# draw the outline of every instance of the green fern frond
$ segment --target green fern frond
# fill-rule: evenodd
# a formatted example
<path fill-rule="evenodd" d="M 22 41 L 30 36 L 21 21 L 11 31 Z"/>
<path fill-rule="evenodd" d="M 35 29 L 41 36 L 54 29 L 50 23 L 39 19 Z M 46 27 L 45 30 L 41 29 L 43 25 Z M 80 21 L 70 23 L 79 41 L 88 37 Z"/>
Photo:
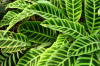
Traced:
<path fill-rule="evenodd" d="M 68 0 L 64 1 L 66 2 L 66 7 L 67 13 L 69 20 L 71 20 L 73 22 L 78 22 L 81 16 L 82 10 L 82 1 L 80 0 Z"/>
<path fill-rule="evenodd" d="M 50 42 L 50 43 L 54 42 L 57 36 L 57 32 L 49 29 L 41 26 L 39 21 L 27 21 L 23 23 L 19 26 L 18 32 L 23 34 L 27 36 L 29 39 L 29 41 L 36 43 L 41 43 L 39 44 L 44 43 Z"/>
<path fill-rule="evenodd" d="M 42 23 L 40 24 L 43 26 L 51 29 L 56 30 L 63 33 L 64 34 L 72 36 L 73 38 L 77 38 L 81 36 L 88 36 L 88 34 L 85 29 L 84 26 L 80 25 L 79 23 L 75 23 L 64 19 L 48 19 L 50 20 L 46 20 Z"/>
<path fill-rule="evenodd" d="M 29 9 L 34 11 L 37 15 L 39 15 L 44 18 L 46 19 L 55 18 L 59 18 L 66 19 L 66 17 L 62 10 L 53 5 L 49 3 L 49 4 L 45 2 L 44 3 L 40 1 L 38 3 L 33 5 L 30 7 L 28 7 Z"/>
<path fill-rule="evenodd" d="M 10 21 L 15 17 L 16 17 L 19 12 L 20 11 L 15 10 L 17 11 L 8 11 L 7 13 L 0 22 L 0 27 L 2 27 L 8 25 L 9 25 Z"/>
<path fill-rule="evenodd" d="M 33 5 L 32 5 L 26 8 L 14 18 L 10 21 L 9 25 L 6 30 L 4 34 L 5 35 L 7 31 L 11 28 L 17 23 L 23 19 L 26 19 L 24 18 L 29 17 L 35 14 L 39 15 L 47 19 L 54 18 L 63 18 L 61 19 L 65 18 L 66 18 L 66 17 L 61 10 L 57 8 L 51 4 L 45 3 L 38 3 Z"/>
<path fill-rule="evenodd" d="M 17 15 L 17 16 L 10 21 L 9 25 L 4 33 L 4 35 L 17 23 L 22 20 L 35 14 L 33 11 L 30 11 L 26 9 L 25 10 L 18 14 Z"/>
<path fill-rule="evenodd" d="M 66 11 L 66 9 L 65 0 L 24 0 L 32 3 L 40 1 L 43 2 L 47 2 L 45 1 L 49 2 L 58 8 L 59 8 L 63 10 L 63 12 L 67 14 Z"/>
<path fill-rule="evenodd" d="M 76 62 L 75 66 L 100 66 L 100 62 L 98 61 L 96 56 L 92 53 L 91 55 L 83 55 L 79 57 L 78 58 Z"/>
<path fill-rule="evenodd" d="M 52 17 L 52 18 L 56 18 L 59 17 L 59 18 L 66 18 L 66 16 L 63 13 L 61 9 L 58 8 L 50 3 L 49 1 L 37 1 L 37 2 L 35 2 L 34 4 L 31 4 L 26 6 L 26 9 L 30 10 L 31 11 L 35 12 L 38 15 L 42 16 L 43 18 L 51 18 Z M 10 4 L 8 4 L 9 8 L 17 8 L 20 9 L 20 7 L 19 8 L 17 6 L 19 6 L 18 4 L 20 4 L 23 3 L 24 4 L 25 1 L 22 0 L 22 2 L 19 2 L 19 1 L 21 1 L 21 0 L 18 0 L 18 4 L 16 3 L 17 1 L 13 3 L 11 3 L 12 5 L 10 6 Z M 23 5 L 19 5 L 23 7 L 23 10 L 25 9 L 25 7 L 23 7 Z M 13 7 L 13 6 L 15 6 Z"/>
<path fill-rule="evenodd" d="M 99 31 L 100 25 L 100 19 L 99 15 L 100 1 L 98 0 L 16 0 L 16 1 L 7 5 L 6 9 L 8 9 L 6 15 L 4 15 L 3 20 L 1 15 L 0 22 L 0 29 L 5 28 L 8 26 L 6 30 L 4 31 L 0 31 L 0 66 L 100 66 L 100 29 Z M 14 29 L 14 32 L 19 32 L 17 33 L 9 32 L 10 28 L 11 29 L 11 31 Z M 24 50 L 25 51 L 27 51 L 26 52 L 21 59 L 20 57 L 22 56 Z M 17 23 L 19 22 L 24 22 L 22 23 Z M 13 27 L 14 27 L 12 30 L 11 28 Z M 39 21 L 38 21 L 36 20 L 41 20 Z M 40 22 L 40 21 L 42 21 L 44 22 Z M 81 15 L 82 13 L 82 17 Z M 38 17 L 39 15 L 39 19 Z"/>
<path fill-rule="evenodd" d="M 22 10 L 31 4 L 29 3 L 24 0 L 16 0 L 15 2 L 11 3 L 8 4 L 6 8 L 6 9 L 9 8 L 17 8 Z"/>
<path fill-rule="evenodd" d="M 25 47 L 30 46 L 30 44 L 27 40 L 27 37 L 21 34 L 14 33 L 8 32 L 7 33 L 4 37 L 3 35 L 4 31 L 0 31 L 0 47 L 1 49 L 4 48 L 2 49 L 7 48 L 5 49 L 9 48 L 13 48 L 12 49 L 21 47 Z"/>
<path fill-rule="evenodd" d="M 64 36 L 66 35 L 61 35 L 63 34 L 59 35 L 56 42 L 42 54 L 38 63 L 38 66 L 59 66 L 64 65 L 65 61 L 67 61 L 68 60 L 67 55 L 67 51 L 69 46 L 69 42 L 67 40 L 68 38 Z"/>
<path fill-rule="evenodd" d="M 98 50 L 100 50 L 100 35 L 96 34 L 88 36 L 84 37 L 81 37 L 77 39 L 77 40 L 73 42 L 69 49 L 69 54 L 72 55 L 77 56 L 90 53 L 94 52 Z"/>
<path fill-rule="evenodd" d="M 95 32 L 96 29 L 97 31 L 100 27 L 100 17 L 98 15 L 98 11 L 100 7 L 100 0 L 85 0 L 85 13 L 86 21 L 88 29 L 90 32 L 91 33 Z"/>
<path fill-rule="evenodd" d="M 38 61 L 41 55 L 45 50 L 45 48 L 35 49 L 33 48 L 28 51 L 26 53 L 18 62 L 19 63 L 15 66 L 37 66 Z"/>

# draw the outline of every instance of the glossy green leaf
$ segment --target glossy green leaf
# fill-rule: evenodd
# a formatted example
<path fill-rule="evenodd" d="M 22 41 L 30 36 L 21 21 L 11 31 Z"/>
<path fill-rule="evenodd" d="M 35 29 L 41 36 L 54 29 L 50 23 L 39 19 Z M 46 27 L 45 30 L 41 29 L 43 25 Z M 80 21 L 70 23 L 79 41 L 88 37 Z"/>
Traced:
<path fill-rule="evenodd" d="M 90 33 L 96 32 L 94 31 L 97 30 L 100 28 L 100 17 L 98 15 L 98 11 L 100 7 L 100 0 L 85 0 L 85 14 L 87 26 Z"/>
<path fill-rule="evenodd" d="M 39 44 L 44 43 L 52 43 L 56 40 L 57 34 L 57 32 L 47 28 L 41 26 L 40 23 L 41 22 L 35 21 L 27 21 L 25 22 L 19 26 L 18 32 L 21 33 L 22 33 L 27 36 L 29 41 L 36 43 L 41 43 Z"/>
<path fill-rule="evenodd" d="M 71 20 L 73 22 L 78 22 L 81 16 L 82 12 L 82 0 L 65 0 L 66 4 L 67 15 L 68 15 L 69 20 Z"/>
<path fill-rule="evenodd" d="M 81 37 L 77 39 L 77 40 L 73 42 L 69 49 L 69 55 L 80 56 L 78 55 L 88 54 L 94 52 L 98 50 L 100 50 L 100 35 L 98 34 L 94 34 L 96 35 L 85 36 L 87 37 Z"/>
<path fill-rule="evenodd" d="M 44 48 L 36 49 L 33 48 L 31 49 L 30 50 L 25 53 L 27 54 L 24 54 L 24 55 L 18 62 L 16 66 L 37 66 L 38 61 L 41 55 L 45 50 Z"/>
<path fill-rule="evenodd" d="M 81 36 L 88 36 L 88 34 L 85 29 L 84 26 L 80 25 L 82 24 L 72 22 L 68 20 L 62 19 L 48 19 L 50 20 L 46 20 L 42 23 L 40 24 L 43 26 L 51 29 L 56 30 L 63 33 L 63 34 L 72 36 L 74 38 L 79 38 Z"/>
<path fill-rule="evenodd" d="M 64 65 L 64 62 L 65 64 L 68 59 L 67 54 L 67 52 L 69 45 L 68 46 L 69 42 L 67 41 L 67 37 L 66 37 L 63 35 L 59 35 L 56 42 L 42 54 L 38 63 L 38 66 L 59 66 Z"/>

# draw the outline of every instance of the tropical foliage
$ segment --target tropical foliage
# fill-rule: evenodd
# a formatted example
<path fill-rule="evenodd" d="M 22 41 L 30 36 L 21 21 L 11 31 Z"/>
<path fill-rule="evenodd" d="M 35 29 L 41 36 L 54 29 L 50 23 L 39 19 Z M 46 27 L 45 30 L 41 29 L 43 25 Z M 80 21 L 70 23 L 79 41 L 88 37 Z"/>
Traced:
<path fill-rule="evenodd" d="M 100 15 L 100 9 L 99 11 L 100 5 L 100 0 L 17 0 L 13 2 L 8 4 L 5 9 L 7 10 L 7 12 L 2 19 L 1 21 L 0 19 L 0 62 L 1 66 L 100 66 Z"/>

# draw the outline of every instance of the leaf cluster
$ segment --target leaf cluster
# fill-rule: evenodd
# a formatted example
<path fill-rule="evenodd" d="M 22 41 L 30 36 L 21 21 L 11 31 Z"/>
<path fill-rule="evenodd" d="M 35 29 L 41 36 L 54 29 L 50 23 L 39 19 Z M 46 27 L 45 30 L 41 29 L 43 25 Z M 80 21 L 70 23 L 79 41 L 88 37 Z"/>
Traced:
<path fill-rule="evenodd" d="M 99 14 L 100 16 L 100 9 L 99 11 L 100 5 L 100 0 L 17 0 L 12 3 L 9 3 L 6 8 L 6 9 L 10 9 L 6 14 L 0 22 L 0 28 L 7 26 L 7 29 L 3 30 L 0 30 L 0 62 L 1 66 L 100 66 L 100 19 Z M 17 25 L 16 31 L 12 31 L 12 27 L 13 28 Z M 41 20 L 36 20 L 39 18 L 41 18 Z"/>

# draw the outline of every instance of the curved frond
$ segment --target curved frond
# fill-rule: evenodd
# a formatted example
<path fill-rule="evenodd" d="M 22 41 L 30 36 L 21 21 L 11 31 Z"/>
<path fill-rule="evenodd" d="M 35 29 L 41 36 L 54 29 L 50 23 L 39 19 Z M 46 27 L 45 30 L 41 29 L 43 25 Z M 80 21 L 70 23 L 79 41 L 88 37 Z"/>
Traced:
<path fill-rule="evenodd" d="M 66 18 L 66 17 L 61 10 L 51 4 L 45 3 L 40 3 L 42 2 L 38 3 L 37 3 L 33 5 L 30 5 L 21 12 L 22 13 L 17 14 L 17 16 L 10 21 L 9 25 L 6 30 L 4 34 L 6 34 L 7 31 L 11 28 L 17 23 L 23 19 L 26 19 L 24 18 L 29 17 L 35 14 L 39 15 L 47 19 L 54 18 L 63 18 L 61 19 L 65 18 Z"/>
<path fill-rule="evenodd" d="M 100 62 L 98 61 L 96 56 L 93 54 L 89 55 L 83 55 L 79 57 L 78 58 L 76 62 L 75 66 L 100 66 Z"/>
<path fill-rule="evenodd" d="M 97 31 L 100 27 L 100 17 L 98 15 L 98 11 L 100 7 L 100 0 L 85 0 L 85 13 L 86 21 L 88 29 L 90 32 L 91 33 L 95 32 L 96 29 Z"/>
<path fill-rule="evenodd" d="M 3 34 L 5 32 L 1 31 L 0 32 L 0 46 L 1 50 L 3 48 L 11 48 L 15 49 L 13 48 L 25 47 L 30 46 L 30 44 L 27 40 L 27 37 L 21 34 L 14 33 L 8 32 L 7 33 L 4 37 Z"/>
<path fill-rule="evenodd" d="M 57 36 L 57 32 L 47 28 L 41 26 L 39 21 L 27 21 L 23 23 L 19 26 L 18 32 L 23 34 L 27 36 L 29 40 L 29 41 L 37 43 L 41 43 L 39 44 L 43 43 L 47 43 L 50 42 L 50 43 L 54 42 Z"/>
<path fill-rule="evenodd" d="M 48 5 L 48 3 L 39 1 L 38 3 L 31 6 L 32 7 L 27 7 L 32 10 L 33 9 L 36 14 L 41 16 L 46 19 L 55 18 L 67 19 L 66 18 L 66 17 L 62 10 L 53 5 L 49 3 Z"/>
<path fill-rule="evenodd" d="M 10 21 L 15 17 L 16 17 L 19 12 L 17 10 L 15 11 L 8 11 L 7 13 L 0 22 L 0 27 L 2 27 L 8 25 L 9 25 Z"/>
<path fill-rule="evenodd" d="M 25 55 L 20 59 L 19 60 L 16 66 L 37 66 L 38 61 L 41 55 L 45 50 L 44 48 L 36 49 L 33 48 L 31 49 L 28 51 L 27 51 Z"/>
<path fill-rule="evenodd" d="M 66 18 L 66 16 L 63 13 L 61 9 L 58 8 L 50 3 L 49 1 L 37 1 L 37 2 L 34 2 L 34 4 L 31 4 L 26 6 L 26 9 L 30 10 L 30 11 L 33 11 L 35 14 L 42 16 L 43 18 L 51 18 L 52 17 L 52 18 Z M 12 4 L 11 6 L 9 6 L 9 8 L 11 7 L 11 8 L 17 8 L 20 9 L 20 7 L 19 8 L 18 7 L 16 7 L 16 5 L 19 6 L 18 4 L 21 4 L 21 3 L 24 4 L 25 1 L 22 0 L 22 2 L 20 2 L 21 0 L 18 0 L 18 4 L 16 3 L 17 1 L 14 2 L 14 3 L 11 3 Z M 19 5 L 23 7 L 23 10 L 25 9 L 25 7 L 23 7 L 23 5 Z M 12 6 L 12 5 L 14 5 Z M 10 4 L 9 4 L 10 5 Z M 13 7 L 14 6 L 14 7 Z"/>
<path fill-rule="evenodd" d="M 41 1 L 42 2 L 47 2 L 45 1 L 49 2 L 58 8 L 60 8 L 65 14 L 66 16 L 67 12 L 66 14 L 66 9 L 65 0 L 34 0 L 28 1 L 30 0 L 24 0 L 32 3 Z"/>
<path fill-rule="evenodd" d="M 73 42 L 69 49 L 69 55 L 72 55 L 77 56 L 90 53 L 94 52 L 98 50 L 100 50 L 100 35 L 96 34 L 94 35 L 92 35 L 84 37 L 79 38 L 75 41 Z"/>
<path fill-rule="evenodd" d="M 9 8 L 17 8 L 22 10 L 31 4 L 29 3 L 24 0 L 16 0 L 15 2 L 11 3 L 8 4 L 6 8 L 6 9 Z"/>
<path fill-rule="evenodd" d="M 64 64 L 67 62 L 64 62 L 68 60 L 67 55 L 67 51 L 69 46 L 69 42 L 67 40 L 68 38 L 64 36 L 66 35 L 61 35 L 63 34 L 59 35 L 56 42 L 42 54 L 38 63 L 38 66 L 59 66 L 63 65 L 64 66 Z"/>
<path fill-rule="evenodd" d="M 65 0 L 66 4 L 66 8 L 68 17 L 70 21 L 71 20 L 73 22 L 78 22 L 81 16 L 82 10 L 82 0 Z"/>
<path fill-rule="evenodd" d="M 72 36 L 73 38 L 77 38 L 81 36 L 87 36 L 88 34 L 85 29 L 84 26 L 80 25 L 79 23 L 75 23 L 64 19 L 48 19 L 50 20 L 46 20 L 42 23 L 41 24 L 42 26 L 47 27 L 51 29 L 56 30 L 63 33 L 64 34 Z"/>

